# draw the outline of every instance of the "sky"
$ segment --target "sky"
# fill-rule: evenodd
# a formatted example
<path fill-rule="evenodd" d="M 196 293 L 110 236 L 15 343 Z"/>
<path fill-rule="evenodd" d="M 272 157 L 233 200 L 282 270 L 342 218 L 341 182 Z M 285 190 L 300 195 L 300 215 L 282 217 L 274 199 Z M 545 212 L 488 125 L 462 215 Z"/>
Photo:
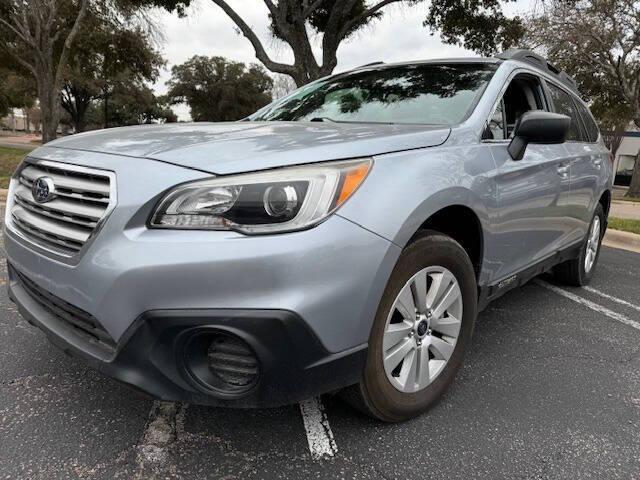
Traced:
<path fill-rule="evenodd" d="M 475 55 L 461 47 L 443 44 L 438 36 L 432 36 L 427 28 L 422 25 L 428 6 L 426 2 L 412 7 L 391 5 L 384 10 L 385 14 L 382 19 L 367 27 L 342 44 L 338 52 L 338 64 L 335 73 L 376 61 L 392 62 L 447 57 L 461 57 Z M 234 23 L 210 0 L 196 0 L 185 18 L 180 18 L 173 14 L 163 13 L 158 14 L 158 21 L 164 38 L 160 49 L 168 63 L 153 87 L 159 95 L 167 92 L 165 82 L 169 79 L 171 66 L 182 63 L 195 55 L 220 56 L 247 63 L 258 62 L 250 42 L 237 32 Z M 292 56 L 286 45 L 272 39 L 269 32 L 266 6 L 262 0 L 229 0 L 229 2 L 254 30 L 263 42 L 272 59 L 290 63 Z M 517 0 L 504 8 L 508 15 L 525 14 L 535 0 Z M 185 105 L 173 107 L 180 120 L 189 120 L 189 108 Z"/>

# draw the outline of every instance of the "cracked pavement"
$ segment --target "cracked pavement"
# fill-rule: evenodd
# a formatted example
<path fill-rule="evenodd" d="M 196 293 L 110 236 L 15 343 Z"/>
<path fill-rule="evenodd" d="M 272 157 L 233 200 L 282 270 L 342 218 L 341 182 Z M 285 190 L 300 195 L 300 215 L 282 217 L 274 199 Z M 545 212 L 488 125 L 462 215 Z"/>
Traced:
<path fill-rule="evenodd" d="M 332 396 L 323 398 L 338 451 L 331 459 L 312 460 L 298 406 L 266 410 L 230 410 L 158 402 L 86 367 L 48 343 L 42 333 L 22 320 L 2 288 L 0 304 L 0 478 L 41 479 L 218 478 L 233 479 L 270 478 L 456 479 L 485 478 L 497 479 L 640 478 L 640 332 L 531 282 L 495 302 L 480 315 L 465 365 L 451 389 L 430 412 L 415 420 L 391 426 L 365 418 Z M 604 247 L 592 289 L 640 306 L 640 255 Z M 565 289 L 639 322 L 640 311 L 584 289 Z M 1 264 L 2 283 L 6 285 L 6 264 Z"/>

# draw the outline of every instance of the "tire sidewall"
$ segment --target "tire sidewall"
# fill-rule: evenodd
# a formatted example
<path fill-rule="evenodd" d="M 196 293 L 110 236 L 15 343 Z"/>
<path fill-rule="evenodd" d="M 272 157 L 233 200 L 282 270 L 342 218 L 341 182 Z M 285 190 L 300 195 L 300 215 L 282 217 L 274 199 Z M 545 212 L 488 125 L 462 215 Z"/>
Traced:
<path fill-rule="evenodd" d="M 452 381 L 463 361 L 463 354 L 471 337 L 477 312 L 477 287 L 474 269 L 467 254 L 459 244 L 450 238 L 439 234 L 432 234 L 418 240 L 404 250 L 389 280 L 377 312 L 370 337 L 368 357 L 365 369 L 363 385 L 372 408 L 377 411 L 380 418 L 390 421 L 399 421 L 415 416 L 428 408 L 440 397 Z M 389 380 L 384 369 L 382 343 L 388 315 L 400 291 L 414 274 L 429 266 L 440 266 L 448 269 L 456 277 L 462 293 L 463 311 L 461 330 L 453 353 L 444 369 L 430 385 L 420 391 L 412 393 L 401 392 L 394 387 Z"/>
<path fill-rule="evenodd" d="M 580 283 L 583 285 L 589 283 L 591 280 L 597 267 L 598 262 L 601 249 L 602 240 L 605 232 L 605 221 L 604 212 L 602 206 L 598 204 L 588 228 L 582 247 L 579 260 Z M 589 236 L 590 236 L 594 221 L 597 216 L 600 220 L 600 231 L 597 250 L 593 265 L 589 272 L 585 272 L 585 261 Z"/>

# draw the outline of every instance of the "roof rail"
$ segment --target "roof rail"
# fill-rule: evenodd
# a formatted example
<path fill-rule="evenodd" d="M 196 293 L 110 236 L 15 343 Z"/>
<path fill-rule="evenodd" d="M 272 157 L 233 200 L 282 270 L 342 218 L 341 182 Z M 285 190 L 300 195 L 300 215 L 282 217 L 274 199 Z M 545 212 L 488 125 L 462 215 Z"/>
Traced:
<path fill-rule="evenodd" d="M 565 72 L 561 71 L 543 57 L 529 50 L 512 48 L 497 55 L 495 57 L 505 60 L 517 60 L 531 64 L 553 75 L 561 82 L 578 94 L 577 83 L 573 78 Z"/>
<path fill-rule="evenodd" d="M 356 70 L 362 68 L 363 68 L 376 65 L 384 64 L 386 62 L 380 61 L 375 61 L 377 62 L 373 62 L 362 65 L 355 68 L 353 69 Z"/>

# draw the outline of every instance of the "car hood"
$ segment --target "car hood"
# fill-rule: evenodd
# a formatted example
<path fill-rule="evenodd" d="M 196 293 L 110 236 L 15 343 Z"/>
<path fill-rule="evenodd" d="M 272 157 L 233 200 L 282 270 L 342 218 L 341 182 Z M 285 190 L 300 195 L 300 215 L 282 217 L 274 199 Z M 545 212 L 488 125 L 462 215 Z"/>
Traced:
<path fill-rule="evenodd" d="M 202 123 L 151 125 L 108 129 L 64 137 L 46 146 L 121 155 L 158 160 L 221 175 L 291 165 L 370 156 L 405 150 L 439 145 L 445 142 L 450 132 L 449 127 L 416 125 L 355 124 L 324 122 L 235 122 L 231 123 Z"/>

